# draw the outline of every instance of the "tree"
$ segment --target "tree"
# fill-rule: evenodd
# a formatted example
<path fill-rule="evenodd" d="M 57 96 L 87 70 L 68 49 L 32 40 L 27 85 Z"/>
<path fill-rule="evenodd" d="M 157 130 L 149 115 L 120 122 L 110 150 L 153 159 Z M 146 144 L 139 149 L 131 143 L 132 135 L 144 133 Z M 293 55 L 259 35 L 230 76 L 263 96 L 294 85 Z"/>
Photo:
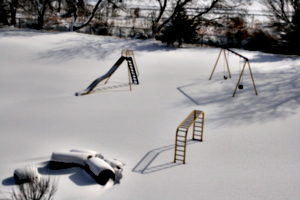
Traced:
<path fill-rule="evenodd" d="M 251 1 L 246 2 L 242 0 L 202 0 L 198 1 L 194 0 L 156 0 L 159 6 L 159 12 L 152 12 L 151 16 L 152 20 L 152 37 L 154 37 L 180 12 L 184 9 L 188 8 L 193 11 L 188 14 L 191 21 L 198 21 L 199 19 L 203 19 L 205 15 L 212 12 L 217 9 L 226 9 L 235 12 L 234 9 L 239 7 L 243 5 L 251 3 Z"/>
<path fill-rule="evenodd" d="M 226 32 L 227 38 L 227 46 L 230 47 L 235 47 L 240 48 L 242 44 L 242 40 L 247 36 L 248 36 L 246 28 L 247 27 L 246 22 L 246 21 L 243 16 L 234 16 L 236 17 L 228 18 L 227 22 L 227 28 Z"/>
<path fill-rule="evenodd" d="M 177 13 L 175 17 L 172 20 L 170 24 L 163 29 L 160 39 L 163 43 L 172 44 L 172 45 L 177 42 L 179 47 L 184 43 L 193 43 L 197 41 L 198 40 L 197 35 L 197 26 L 191 18 L 190 20 L 183 9 L 182 11 Z"/>
<path fill-rule="evenodd" d="M 19 4 L 18 0 L 0 0 L 0 23 L 2 23 L 6 25 L 15 25 L 16 23 L 16 17 L 17 9 L 19 5 Z"/>
<path fill-rule="evenodd" d="M 37 21 L 38 21 L 37 25 L 37 29 L 42 29 L 44 25 L 44 18 L 47 8 L 51 8 L 51 10 L 53 10 L 51 4 L 50 0 L 34 0 L 34 6 L 35 6 L 38 17 Z"/>
<path fill-rule="evenodd" d="M 118 7 L 117 3 L 123 1 L 117 0 L 98 0 L 96 4 L 93 7 L 92 11 L 90 13 L 84 0 L 66 0 L 66 1 L 68 8 L 68 14 L 70 14 L 72 15 L 72 19 L 70 29 L 71 31 L 75 31 L 80 29 L 86 26 L 91 22 L 94 17 L 96 13 L 109 4 L 117 8 Z M 77 23 L 78 17 L 80 16 L 85 18 L 85 20 L 83 22 L 79 23 Z"/>
<path fill-rule="evenodd" d="M 261 0 L 261 1 L 268 9 L 272 14 L 271 18 L 271 22 L 273 26 L 277 32 L 281 32 L 285 33 L 282 36 L 282 40 L 287 42 L 286 43 L 281 45 L 286 48 L 285 50 L 290 52 L 285 52 L 288 53 L 295 53 L 300 54 L 300 37 L 299 39 L 300 31 L 300 1 L 298 0 Z"/>
<path fill-rule="evenodd" d="M 5 25 L 9 25 L 9 21 L 8 20 L 9 16 L 8 11 L 9 5 L 7 1 L 5 0 L 0 0 L 0 23 L 4 24 Z"/>

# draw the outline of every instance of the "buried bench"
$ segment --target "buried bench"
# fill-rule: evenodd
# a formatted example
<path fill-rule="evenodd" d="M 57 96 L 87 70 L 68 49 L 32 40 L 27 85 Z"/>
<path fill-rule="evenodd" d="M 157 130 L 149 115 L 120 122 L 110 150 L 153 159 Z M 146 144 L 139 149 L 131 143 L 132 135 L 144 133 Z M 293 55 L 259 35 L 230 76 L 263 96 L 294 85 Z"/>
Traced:
<path fill-rule="evenodd" d="M 114 182 L 115 180 L 115 170 L 106 162 L 102 159 L 101 158 L 93 157 L 94 158 L 90 158 L 86 163 L 85 168 L 86 172 L 92 176 L 95 180 L 95 181 L 101 185 L 105 185 L 111 178 Z"/>
<path fill-rule="evenodd" d="M 51 158 L 49 165 L 50 169 L 56 170 L 59 169 L 64 169 L 74 167 L 79 167 L 85 169 L 85 171 L 93 177 L 98 184 L 105 185 L 110 178 L 114 181 L 118 181 L 122 177 L 121 173 L 125 164 L 115 159 L 106 159 L 100 154 L 94 151 L 82 149 L 73 149 L 69 152 L 53 152 Z"/>
<path fill-rule="evenodd" d="M 50 169 L 64 169 L 74 167 L 79 167 L 83 168 L 85 164 L 88 159 L 93 157 L 93 155 L 88 153 L 76 152 L 53 152 L 51 156 L 51 159 L 49 165 Z"/>

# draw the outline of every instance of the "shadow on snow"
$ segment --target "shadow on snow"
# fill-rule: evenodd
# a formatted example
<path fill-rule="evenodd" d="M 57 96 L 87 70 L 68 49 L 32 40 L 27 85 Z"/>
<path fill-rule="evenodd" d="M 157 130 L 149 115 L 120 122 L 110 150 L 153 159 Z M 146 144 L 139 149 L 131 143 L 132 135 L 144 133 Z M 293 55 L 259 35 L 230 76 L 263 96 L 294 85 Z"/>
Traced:
<path fill-rule="evenodd" d="M 164 170 L 178 166 L 182 165 L 182 163 L 167 162 L 167 163 L 162 164 L 153 166 L 152 164 L 159 155 L 165 152 L 170 150 L 174 150 L 174 143 L 173 145 L 169 145 L 162 147 L 157 148 L 150 151 L 143 157 L 133 169 L 132 171 L 137 173 L 146 174 L 153 173 L 159 171 Z M 197 142 L 193 140 L 192 140 L 188 140 L 187 143 L 187 145 L 192 144 Z"/>
<path fill-rule="evenodd" d="M 55 62 L 60 62 L 73 59 L 79 57 L 87 59 L 98 59 L 96 60 L 104 59 L 114 54 L 120 54 L 122 49 L 129 49 L 138 52 L 166 51 L 175 51 L 177 48 L 165 46 L 151 40 L 123 39 L 105 36 L 98 36 L 82 35 L 78 34 L 77 37 L 73 37 L 60 42 L 53 49 L 46 51 L 40 53 L 38 59 L 49 59 Z"/>
<path fill-rule="evenodd" d="M 261 122 L 261 123 L 277 119 L 282 119 L 294 114 L 296 109 L 300 106 L 300 66 L 293 66 L 289 69 L 274 70 L 272 73 L 255 73 L 254 76 L 256 87 L 258 92 L 258 96 L 255 95 L 254 88 L 250 76 L 247 80 L 243 80 L 244 89 L 242 90 L 237 89 L 235 97 L 232 96 L 237 82 L 225 80 L 220 81 L 204 79 L 196 81 L 192 84 L 181 86 L 177 88 L 186 98 L 186 99 L 179 103 L 180 106 L 193 104 L 204 107 L 207 106 L 211 106 L 215 109 L 215 113 L 210 113 L 208 120 L 220 125 L 233 124 L 241 124 L 257 122 Z M 214 75 L 222 77 L 221 73 Z M 234 76 L 237 77 L 238 73 Z"/>

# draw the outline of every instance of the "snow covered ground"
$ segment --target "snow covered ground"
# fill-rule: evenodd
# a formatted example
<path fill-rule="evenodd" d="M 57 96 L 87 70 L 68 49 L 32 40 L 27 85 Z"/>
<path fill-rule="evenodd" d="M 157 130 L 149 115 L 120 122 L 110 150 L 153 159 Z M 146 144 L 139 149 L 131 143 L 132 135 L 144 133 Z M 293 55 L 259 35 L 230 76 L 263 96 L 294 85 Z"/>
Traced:
<path fill-rule="evenodd" d="M 179 49 L 164 47 L 154 41 L 126 39 L 70 33 L 52 33 L 13 29 L 0 29 L 0 156 L 1 160 L 0 171 L 0 194 L 9 197 L 9 192 L 15 184 L 12 176 L 15 169 L 29 164 L 38 165 L 42 168 L 49 159 L 53 151 L 68 151 L 75 148 L 91 149 L 109 158 L 117 158 L 126 164 L 120 184 L 109 183 L 105 186 L 99 186 L 84 170 L 75 168 L 48 172 L 59 178 L 59 189 L 54 199 L 137 199 L 234 199 L 295 200 L 300 198 L 300 123 L 300 57 L 284 56 L 237 50 L 242 55 L 249 58 L 259 96 L 255 95 L 248 68 L 243 79 L 244 90 L 238 90 L 234 99 L 232 95 L 238 78 L 240 59 L 233 54 L 229 54 L 232 79 L 223 80 L 224 60 L 222 56 L 211 81 L 208 80 L 220 49 L 216 48 L 187 47 Z M 204 142 L 192 141 L 190 133 L 187 148 L 187 161 L 185 165 L 173 162 L 175 136 L 176 128 L 191 111 L 196 109 L 205 111 Z M 76 97 L 75 93 L 86 88 L 93 80 L 106 73 L 120 56 L 121 50 L 126 48 L 134 50 L 140 74 L 139 85 L 133 85 L 132 91 L 129 90 L 127 68 L 124 62 L 105 86 L 102 82 L 92 94 Z"/>

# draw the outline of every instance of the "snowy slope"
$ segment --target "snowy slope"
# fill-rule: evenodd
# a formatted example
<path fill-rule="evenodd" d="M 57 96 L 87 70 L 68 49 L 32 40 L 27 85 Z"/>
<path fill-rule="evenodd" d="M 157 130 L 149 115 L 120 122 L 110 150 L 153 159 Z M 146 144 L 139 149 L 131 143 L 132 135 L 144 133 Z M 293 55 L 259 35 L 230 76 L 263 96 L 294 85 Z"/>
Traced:
<path fill-rule="evenodd" d="M 225 81 L 223 77 L 224 61 L 222 57 L 211 81 L 208 80 L 220 49 L 214 48 L 188 47 L 179 49 L 164 47 L 154 41 L 125 39 L 69 33 L 49 33 L 12 29 L 0 29 L 0 90 L 1 94 L 0 115 L 0 154 L 1 158 L 0 173 L 1 184 L 0 193 L 7 196 L 14 185 L 12 177 L 13 170 L 28 164 L 44 166 L 53 151 L 68 151 L 74 148 L 81 148 L 94 150 L 110 158 L 117 158 L 126 164 L 120 184 L 109 183 L 104 187 L 100 186 L 86 173 L 80 169 L 60 170 L 49 174 L 59 177 L 59 188 L 55 199 L 220 199 L 300 199 L 300 148 L 299 144 L 300 88 L 300 57 L 284 56 L 237 50 L 241 54 L 249 58 L 258 93 L 256 97 L 247 69 L 243 80 L 244 90 L 237 90 L 236 97 L 232 97 L 241 64 L 239 58 L 229 53 L 230 67 L 233 78 Z M 187 148 L 187 165 L 173 163 L 175 132 L 178 125 L 193 109 L 204 110 L 205 116 L 204 142 L 189 141 Z M 134 50 L 140 74 L 139 85 L 133 85 L 132 91 L 129 90 L 127 66 L 123 63 L 106 85 L 100 84 L 92 94 L 76 97 L 74 93 L 86 88 L 95 79 L 106 73 L 120 56 L 121 50 L 126 48 Z"/>

